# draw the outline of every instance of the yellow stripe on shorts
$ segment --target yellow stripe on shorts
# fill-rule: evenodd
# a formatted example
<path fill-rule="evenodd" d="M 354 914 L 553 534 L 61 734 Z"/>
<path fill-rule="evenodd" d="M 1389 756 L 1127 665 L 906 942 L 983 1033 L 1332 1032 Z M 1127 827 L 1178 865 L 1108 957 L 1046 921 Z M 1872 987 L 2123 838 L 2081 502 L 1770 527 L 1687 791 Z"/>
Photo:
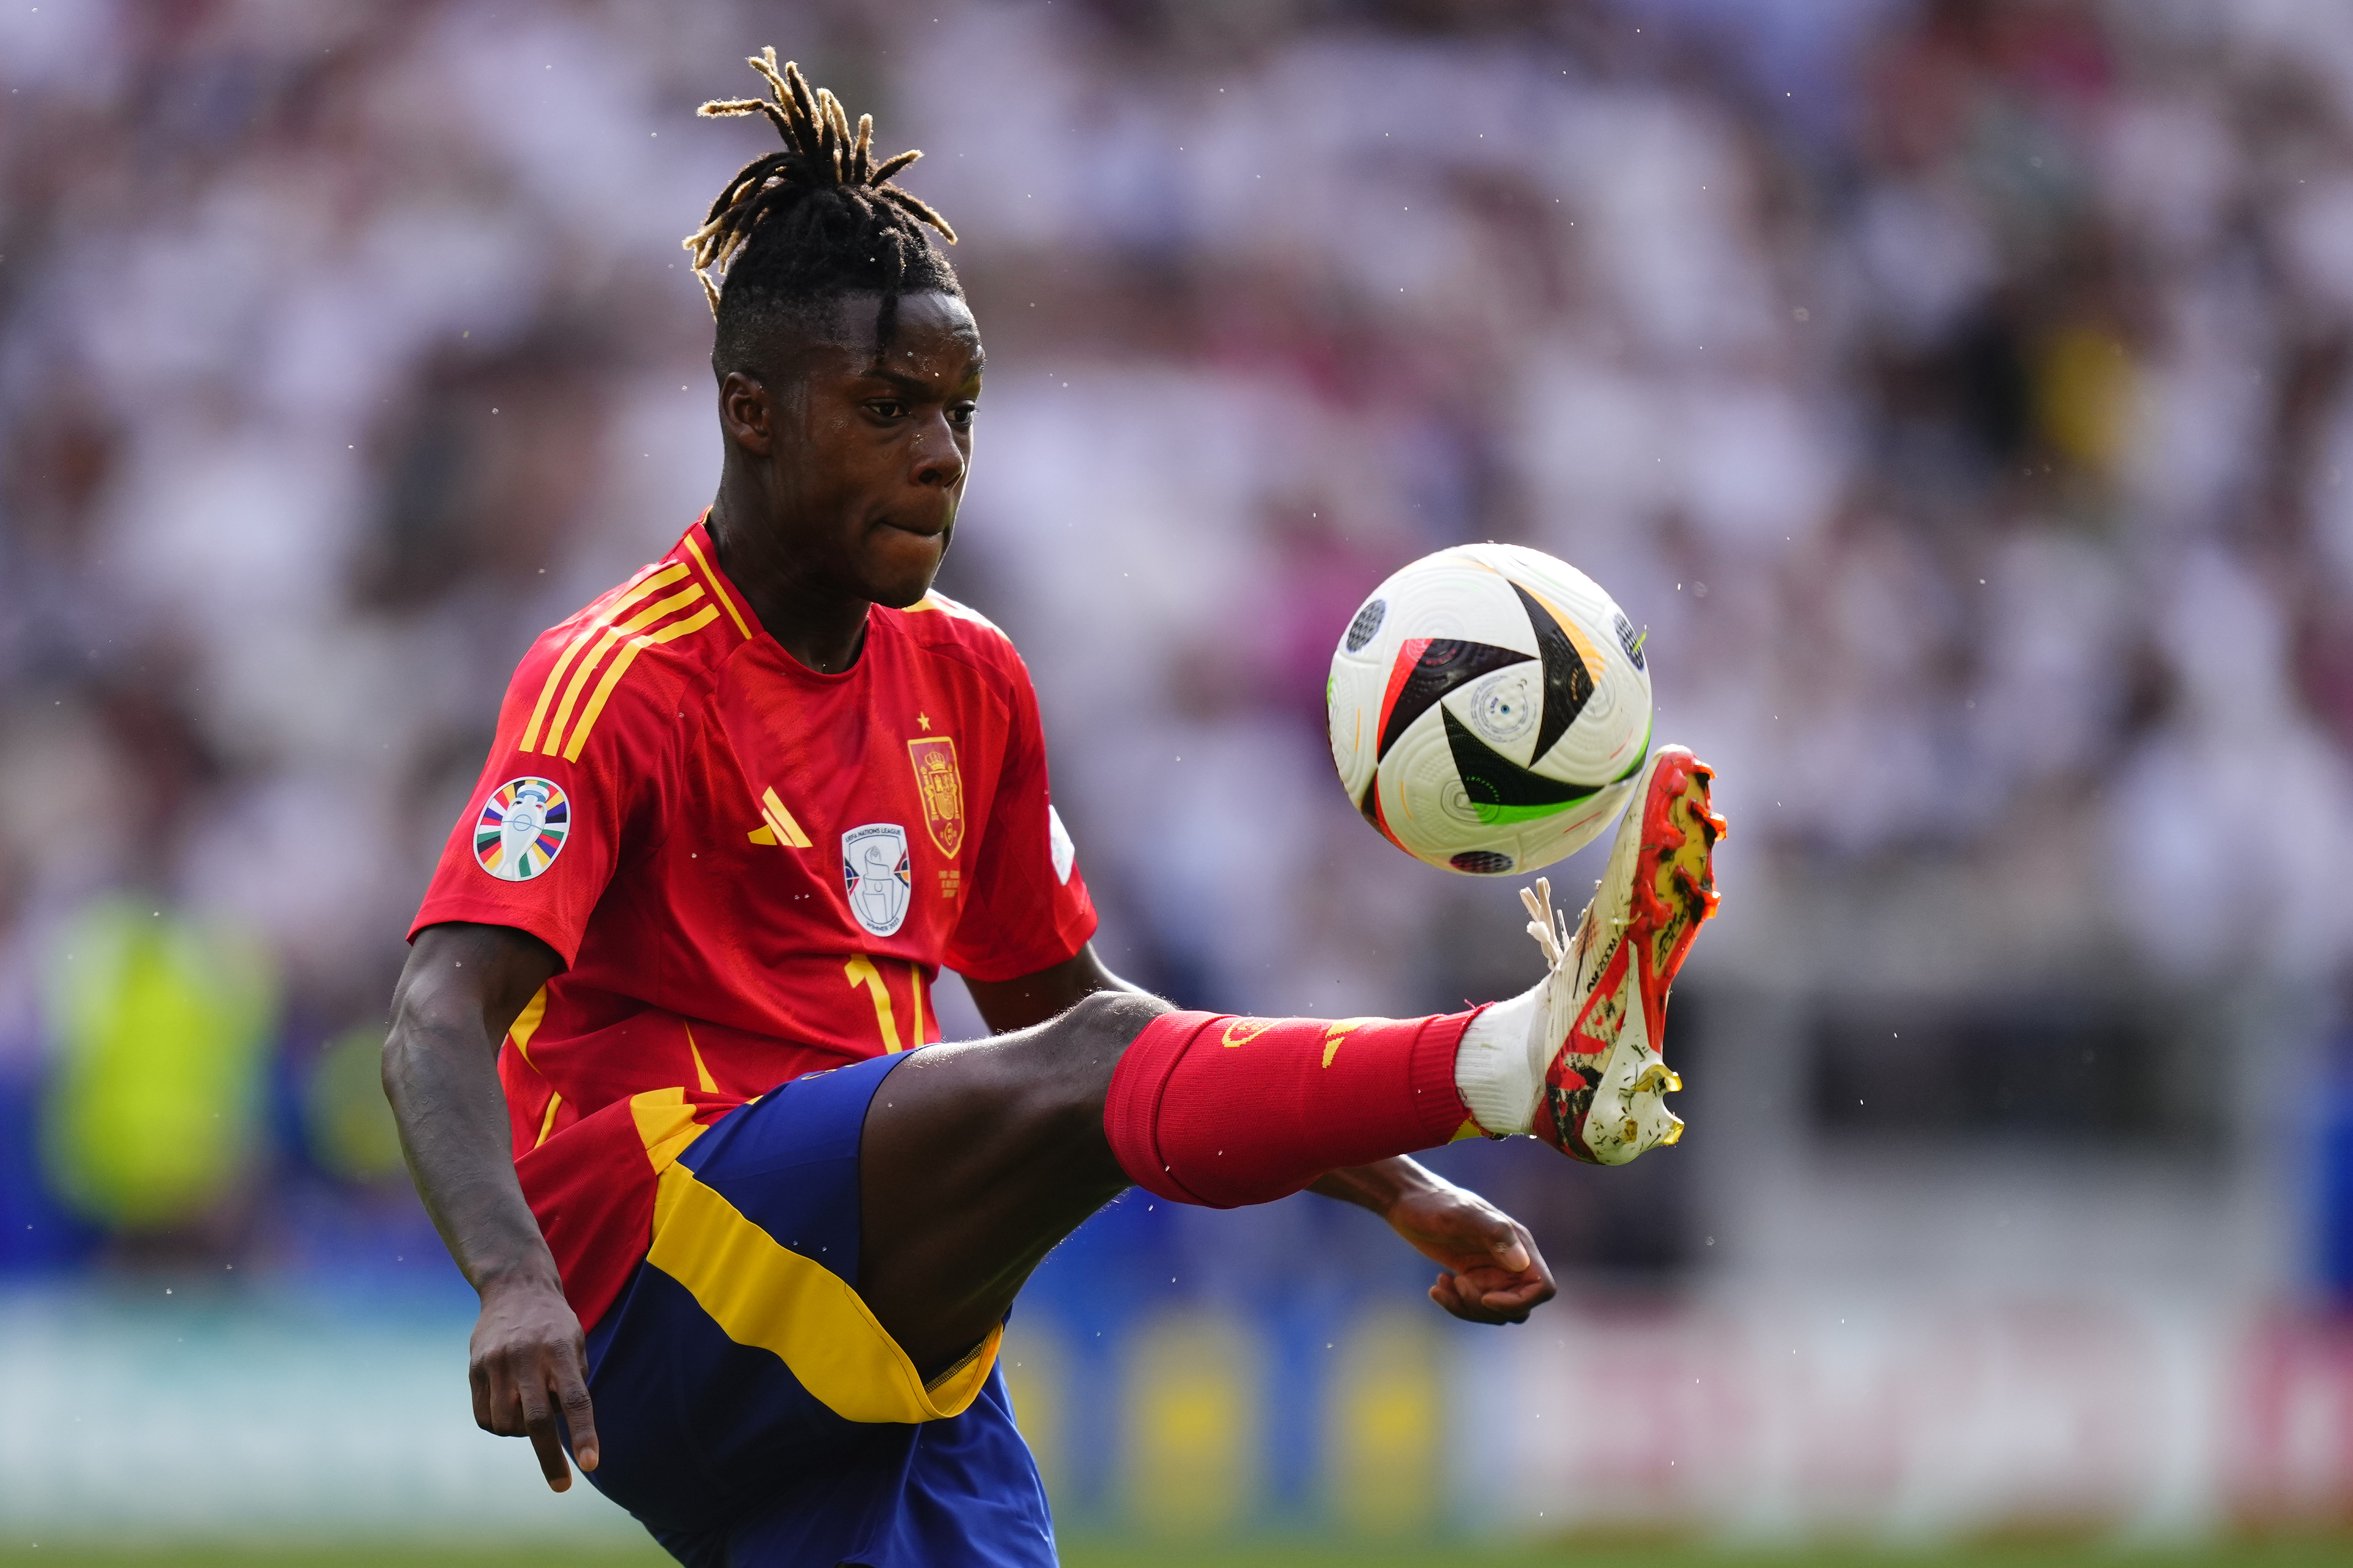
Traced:
<path fill-rule="evenodd" d="M 678 1088 L 633 1096 L 632 1111 L 658 1175 L 652 1243 L 646 1260 L 681 1284 L 730 1340 L 775 1353 L 810 1394 L 844 1419 L 864 1423 L 912 1423 L 955 1416 L 971 1405 L 995 1366 L 1003 1330 L 995 1328 L 976 1352 L 927 1388 L 916 1369 L 848 1282 L 819 1264 L 781 1245 L 677 1159 L 702 1131 Z"/>

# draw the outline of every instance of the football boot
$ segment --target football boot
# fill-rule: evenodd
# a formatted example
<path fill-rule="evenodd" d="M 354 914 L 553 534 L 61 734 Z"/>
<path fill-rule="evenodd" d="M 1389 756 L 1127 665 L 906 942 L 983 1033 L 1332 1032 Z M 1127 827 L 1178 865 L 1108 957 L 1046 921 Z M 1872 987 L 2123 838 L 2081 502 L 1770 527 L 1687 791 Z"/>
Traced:
<path fill-rule="evenodd" d="M 1651 1148 L 1678 1142 L 1684 1124 L 1665 1107 L 1664 1096 L 1683 1085 L 1662 1058 L 1663 1026 L 1670 989 L 1702 925 L 1717 909 L 1711 855 L 1727 825 L 1711 808 L 1712 770 L 1682 746 L 1665 746 L 1646 763 L 1616 836 L 1604 875 L 1572 935 L 1551 904 L 1548 879 L 1521 894 L 1532 918 L 1528 927 L 1551 963 L 1531 1053 L 1544 1067 L 1533 1131 L 1573 1158 L 1607 1166 L 1628 1163 Z"/>

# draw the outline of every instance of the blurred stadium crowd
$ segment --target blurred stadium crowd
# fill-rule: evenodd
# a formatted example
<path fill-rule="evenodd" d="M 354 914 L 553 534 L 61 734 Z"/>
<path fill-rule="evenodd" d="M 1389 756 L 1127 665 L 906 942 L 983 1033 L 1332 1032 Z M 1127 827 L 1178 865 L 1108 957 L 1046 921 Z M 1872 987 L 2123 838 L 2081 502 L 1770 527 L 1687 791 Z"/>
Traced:
<path fill-rule="evenodd" d="M 2353 917 L 2353 13 L 2333 4 L 1371 0 L 637 5 L 520 0 L 363 5 L 56 1 L 0 15 L 0 1271 L 102 1258 L 379 1269 L 432 1254 L 373 1088 L 375 1033 L 424 877 L 472 784 L 506 672 L 533 635 L 664 548 L 708 498 L 717 471 L 704 309 L 677 242 L 765 132 L 691 113 L 748 85 L 741 57 L 769 41 L 926 158 L 909 183 L 946 214 L 991 358 L 972 487 L 944 586 L 1008 626 L 1039 679 L 1059 786 L 1117 968 L 1187 1003 L 1255 1011 L 1411 1012 L 1519 989 L 1535 973 L 1510 889 L 1411 865 L 1364 829 L 1331 781 L 1319 698 L 1329 649 L 1362 595 L 1405 558 L 1467 538 L 1523 540 L 1584 566 L 1651 632 L 1662 738 L 1688 742 L 1724 772 L 1725 917 L 1689 978 L 1695 1123 L 1890 1152 L 2084 1135 L 2213 1163 L 2258 1140 L 2260 1107 L 2200 1098 L 2233 1051 L 2321 1095 Z M 1705 1157 L 1602 1191 L 1503 1149 L 1455 1157 L 1533 1214 L 1564 1269 L 1713 1264 Z M 1305 1199 L 1261 1215 L 1154 1216 L 1191 1279 L 1251 1277 L 1307 1235 L 1386 1247 Z"/>

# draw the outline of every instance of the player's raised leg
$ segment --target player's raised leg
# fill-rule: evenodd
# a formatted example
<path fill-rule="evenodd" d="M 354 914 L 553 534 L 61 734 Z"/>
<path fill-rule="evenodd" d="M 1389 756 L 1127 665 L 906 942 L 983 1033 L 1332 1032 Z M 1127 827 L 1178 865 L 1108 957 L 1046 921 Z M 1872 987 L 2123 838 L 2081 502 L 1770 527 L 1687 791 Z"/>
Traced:
<path fill-rule="evenodd" d="M 1662 1096 L 1680 1084 L 1662 1058 L 1667 991 L 1715 902 L 1710 857 L 1725 824 L 1709 807 L 1709 771 L 1682 747 L 1667 747 L 1648 764 L 1592 904 L 1574 937 L 1555 924 L 1547 900 L 1533 904 L 1551 972 L 1528 994 L 1475 1012 L 1420 1018 L 1267 1019 L 1181 1012 L 1134 992 L 1100 991 L 1047 1023 L 987 1041 L 927 1048 L 892 1071 L 868 1107 L 860 1163 L 864 1230 L 858 1289 L 881 1323 L 927 1376 L 962 1357 L 1004 1315 L 1036 1263 L 1094 1209 L 1132 1183 L 1171 1201 L 1225 1207 L 1279 1199 L 1338 1169 L 1365 1166 L 1473 1133 L 1534 1132 L 1577 1159 L 1615 1165 L 1681 1135 Z"/>
<path fill-rule="evenodd" d="M 933 1046 L 905 1057 L 883 1081 L 868 1108 L 860 1160 L 863 1241 L 857 1287 L 862 1299 L 927 1378 L 960 1357 L 1003 1317 L 1023 1282 L 1049 1250 L 1130 1184 L 1104 1137 L 1102 1108 L 1118 1061 L 1130 1042 L 1170 1005 L 1141 993 L 1096 991 L 1047 1023 L 982 1041 Z"/>

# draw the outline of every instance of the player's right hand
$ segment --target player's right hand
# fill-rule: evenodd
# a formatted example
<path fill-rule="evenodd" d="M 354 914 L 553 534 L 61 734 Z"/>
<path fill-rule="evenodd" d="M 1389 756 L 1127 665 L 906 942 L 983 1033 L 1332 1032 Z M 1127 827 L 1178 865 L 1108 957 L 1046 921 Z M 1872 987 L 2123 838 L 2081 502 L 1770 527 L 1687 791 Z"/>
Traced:
<path fill-rule="evenodd" d="M 586 1379 L 585 1340 L 577 1319 L 554 1282 L 532 1279 L 486 1284 L 481 1292 L 482 1307 L 470 1341 L 470 1374 L 475 1419 L 483 1429 L 504 1436 L 528 1436 L 551 1489 L 561 1493 L 572 1485 L 563 1439 L 568 1430 L 573 1457 L 585 1473 L 597 1468 L 599 1452 Z"/>

